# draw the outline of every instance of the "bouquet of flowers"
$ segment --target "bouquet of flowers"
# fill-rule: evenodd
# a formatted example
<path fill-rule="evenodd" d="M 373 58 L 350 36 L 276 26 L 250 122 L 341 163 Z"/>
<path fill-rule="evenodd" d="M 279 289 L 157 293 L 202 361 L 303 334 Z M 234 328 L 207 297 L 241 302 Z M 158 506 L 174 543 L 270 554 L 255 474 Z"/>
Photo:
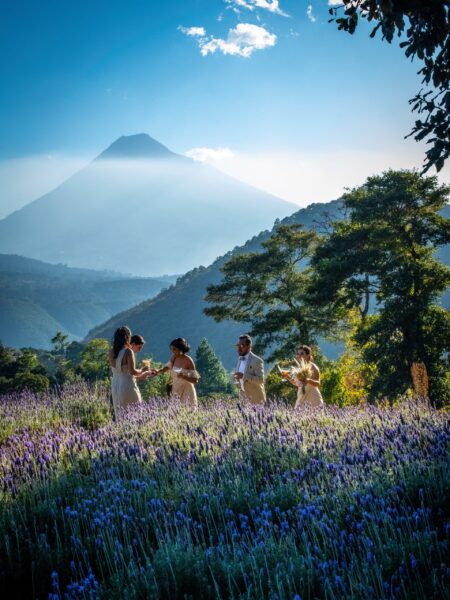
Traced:
<path fill-rule="evenodd" d="M 311 366 L 308 362 L 302 359 L 298 361 L 294 359 L 296 365 L 289 368 L 280 368 L 278 365 L 278 370 L 282 376 L 288 379 L 293 380 L 300 386 L 301 385 L 303 394 L 305 392 L 305 388 L 306 380 L 312 376 Z"/>

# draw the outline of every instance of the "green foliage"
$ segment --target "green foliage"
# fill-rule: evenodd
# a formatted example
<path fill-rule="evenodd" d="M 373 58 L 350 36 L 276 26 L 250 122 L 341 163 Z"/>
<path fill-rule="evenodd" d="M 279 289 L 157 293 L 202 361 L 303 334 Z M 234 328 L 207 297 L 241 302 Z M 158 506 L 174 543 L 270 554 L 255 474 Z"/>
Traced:
<path fill-rule="evenodd" d="M 197 348 L 195 361 L 197 370 L 201 376 L 200 382 L 197 386 L 197 393 L 202 396 L 207 396 L 214 393 L 233 393 L 235 387 L 230 380 L 226 371 L 219 359 L 215 353 L 212 347 L 204 337 Z"/>
<path fill-rule="evenodd" d="M 77 377 L 75 368 L 77 367 L 69 358 L 69 347 L 71 351 L 70 355 L 73 356 L 73 346 L 80 346 L 79 358 L 81 358 L 82 345 L 76 342 L 69 343 L 68 336 L 59 331 L 58 331 L 51 340 L 53 347 L 51 354 L 53 361 L 53 375 L 58 385 L 62 385 L 66 382 L 74 382 Z"/>
<path fill-rule="evenodd" d="M 30 372 L 18 372 L 15 376 L 11 383 L 12 390 L 19 392 L 23 390 L 29 390 L 35 393 L 43 393 L 47 391 L 49 387 L 49 379 L 44 375 L 36 373 Z"/>
<path fill-rule="evenodd" d="M 0 394 L 5 394 L 11 392 L 18 392 L 26 389 L 38 393 L 43 393 L 48 389 L 50 382 L 45 368 L 41 365 L 35 352 L 31 349 L 25 348 L 19 352 L 3 347 L 0 343 Z"/>
<path fill-rule="evenodd" d="M 66 352 L 69 345 L 68 336 L 64 334 L 59 330 L 51 340 L 53 347 L 52 353 L 56 356 L 60 355 L 64 356 Z"/>
<path fill-rule="evenodd" d="M 410 368 L 414 362 L 424 362 L 430 377 L 430 396 L 436 403 L 440 402 L 437 389 L 442 389 L 441 377 L 444 354 L 449 348 L 449 320 L 448 313 L 434 305 L 450 283 L 450 269 L 435 258 L 435 250 L 450 241 L 450 221 L 439 214 L 448 199 L 449 187 L 438 185 L 437 177 L 422 177 L 415 172 L 401 171 L 388 171 L 379 176 L 370 177 L 364 185 L 349 192 L 342 197 L 350 218 L 346 221 L 335 222 L 333 231 L 317 250 L 312 262 L 315 275 L 309 290 L 311 304 L 331 309 L 359 307 L 361 320 L 356 328 L 355 340 L 362 350 L 363 359 L 376 371 L 371 386 L 371 397 L 394 396 L 402 394 L 411 386 Z M 377 314 L 369 314 L 369 293 L 374 293 Z"/>
<path fill-rule="evenodd" d="M 65 358 L 71 362 L 74 366 L 78 366 L 81 360 L 81 354 L 85 345 L 79 342 L 74 341 L 70 343 L 67 347 L 65 351 Z"/>
<path fill-rule="evenodd" d="M 325 403 L 343 407 L 361 405 L 367 401 L 370 382 L 373 378 L 373 369 L 371 370 L 368 364 L 362 361 L 361 355 L 348 348 L 337 360 L 330 363 L 321 373 L 321 390 Z"/>
<path fill-rule="evenodd" d="M 8 379 L 13 377 L 16 372 L 17 368 L 16 361 L 16 357 L 12 350 L 3 346 L 0 341 L 0 372 L 3 378 Z"/>
<path fill-rule="evenodd" d="M 265 380 L 265 385 L 266 395 L 269 400 L 284 402 L 289 405 L 294 406 L 297 398 L 297 387 L 294 386 L 286 381 L 279 373 L 276 367 L 270 370 Z M 288 366 L 288 361 L 280 361 L 279 366 Z"/>
<path fill-rule="evenodd" d="M 380 2 L 380 0 L 342 0 L 340 7 L 330 9 L 330 13 L 340 29 L 353 34 L 358 25 L 360 17 L 376 24 L 369 36 L 374 37 L 379 29 L 384 39 L 391 43 L 396 33 L 401 40 L 400 47 L 405 49 L 406 57 L 420 61 L 421 67 L 418 74 L 422 76 L 422 83 L 432 89 L 422 89 L 408 102 L 419 115 L 424 114 L 426 118 L 417 120 L 410 134 L 418 141 L 429 138 L 428 143 L 432 146 L 426 153 L 424 172 L 434 165 L 439 172 L 450 153 L 450 72 L 449 68 L 450 58 L 450 18 L 449 3 L 439 0 L 428 1 L 406 0 L 392 0 Z M 344 16 L 338 16 L 344 8 Z"/>
<path fill-rule="evenodd" d="M 111 375 L 110 367 L 108 361 L 108 353 L 110 345 L 107 339 L 93 339 L 84 348 L 81 353 L 81 358 L 79 370 L 84 379 L 88 381 L 101 381 L 108 380 Z"/>
<path fill-rule="evenodd" d="M 144 381 L 138 384 L 141 389 L 143 397 L 144 399 L 155 398 L 163 398 L 169 396 L 169 390 L 168 386 L 170 385 L 171 377 L 170 372 L 164 372 L 153 378 Z M 152 363 L 152 367 L 157 368 L 161 368 L 163 365 L 160 363 Z"/>
<path fill-rule="evenodd" d="M 313 254 L 318 242 L 318 235 L 313 231 L 304 231 L 302 226 L 297 224 L 290 225 L 282 224 L 276 227 L 272 236 L 262 243 L 262 251 L 234 256 L 221 267 L 224 275 L 222 283 L 208 287 L 206 299 L 212 306 L 205 309 L 205 313 L 218 321 L 226 319 L 251 323 L 251 334 L 257 337 L 258 348 L 272 348 L 272 353 L 269 359 L 277 359 L 293 353 L 300 342 L 311 345 L 315 342 L 317 333 L 321 331 L 328 331 L 334 327 L 339 318 L 338 311 L 323 311 L 306 302 L 305 293 L 310 282 L 311 270 L 306 264 Z"/>

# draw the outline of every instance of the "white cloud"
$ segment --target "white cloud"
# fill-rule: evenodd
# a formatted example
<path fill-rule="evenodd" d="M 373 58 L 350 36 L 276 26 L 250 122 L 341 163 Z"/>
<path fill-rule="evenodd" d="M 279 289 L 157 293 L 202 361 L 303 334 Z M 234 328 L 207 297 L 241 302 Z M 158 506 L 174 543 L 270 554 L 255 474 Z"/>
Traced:
<path fill-rule="evenodd" d="M 240 23 L 234 29 L 230 29 L 226 39 L 207 37 L 200 38 L 198 42 L 201 54 L 206 57 L 209 54 L 213 54 L 217 51 L 221 52 L 225 55 L 229 55 L 240 56 L 248 58 L 256 50 L 260 50 L 276 45 L 277 36 L 271 33 L 264 28 L 256 25 L 245 23 Z"/>
<path fill-rule="evenodd" d="M 279 0 L 225 0 L 226 3 L 231 5 L 232 8 L 245 8 L 252 11 L 255 9 L 263 9 L 275 14 L 283 16 L 288 16 L 288 14 L 282 11 L 279 5 Z"/>
<path fill-rule="evenodd" d="M 313 14 L 313 6 L 308 4 L 307 11 L 306 10 L 308 18 L 312 23 L 315 23 L 317 19 L 316 18 Z"/>
<path fill-rule="evenodd" d="M 206 30 L 202 27 L 191 27 L 187 28 L 179 25 L 178 29 L 185 34 L 189 36 L 196 37 L 204 37 L 206 34 Z"/>
<path fill-rule="evenodd" d="M 343 5 L 343 0 L 328 0 L 328 5 L 331 6 L 336 6 Z"/>
<path fill-rule="evenodd" d="M 228 159 L 233 157 L 234 155 L 230 148 L 226 147 L 211 148 L 205 147 L 197 147 L 189 150 L 184 154 L 196 161 L 203 162 L 214 162 L 220 160 Z"/>

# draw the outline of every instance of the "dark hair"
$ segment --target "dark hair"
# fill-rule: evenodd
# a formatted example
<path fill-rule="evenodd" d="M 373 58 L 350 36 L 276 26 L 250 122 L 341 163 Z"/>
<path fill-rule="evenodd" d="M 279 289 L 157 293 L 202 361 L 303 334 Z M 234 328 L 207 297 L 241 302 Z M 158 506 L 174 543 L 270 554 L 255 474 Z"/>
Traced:
<path fill-rule="evenodd" d="M 190 349 L 190 346 L 187 341 L 183 338 L 176 338 L 176 339 L 170 342 L 169 346 L 172 346 L 184 353 L 188 353 Z"/>
<path fill-rule="evenodd" d="M 246 345 L 251 345 L 252 343 L 252 339 L 248 334 L 244 334 L 239 336 L 239 340 L 245 341 L 248 344 Z"/>
<path fill-rule="evenodd" d="M 302 350 L 304 351 L 306 355 L 310 356 L 312 352 L 310 347 L 305 345 L 301 345 L 298 350 Z"/>
<path fill-rule="evenodd" d="M 117 328 L 113 337 L 113 355 L 116 360 L 120 351 L 126 344 L 130 343 L 131 336 L 131 332 L 129 328 L 125 326 Z"/>
<path fill-rule="evenodd" d="M 144 345 L 145 343 L 143 336 L 135 334 L 136 335 L 132 335 L 130 341 L 131 344 L 140 345 Z"/>

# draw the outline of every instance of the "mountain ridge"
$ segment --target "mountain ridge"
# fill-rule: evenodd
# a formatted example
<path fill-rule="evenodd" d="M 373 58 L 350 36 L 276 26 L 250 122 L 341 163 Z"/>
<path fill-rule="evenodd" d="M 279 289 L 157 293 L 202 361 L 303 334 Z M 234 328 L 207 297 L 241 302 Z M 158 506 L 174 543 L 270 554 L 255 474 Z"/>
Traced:
<path fill-rule="evenodd" d="M 50 263 L 63 263 L 73 267 L 124 271 L 143 276 L 185 272 L 200 264 L 208 264 L 231 247 L 243 243 L 254 234 L 271 226 L 276 218 L 283 217 L 294 211 L 297 206 L 238 181 L 215 169 L 174 153 L 145 134 L 133 136 L 122 136 L 88 165 L 51 191 L 0 221 L 0 253 L 23 255 Z M 122 158 L 125 147 L 128 159 Z"/>
<path fill-rule="evenodd" d="M 164 276 L 160 278 L 131 278 L 122 274 L 70 268 L 63 265 L 52 265 L 24 257 L 0 254 L 0 339 L 3 344 L 13 347 L 31 346 L 46 349 L 51 347 L 51 339 L 59 329 L 73 340 L 82 339 L 92 327 L 119 312 L 155 295 L 174 281 L 175 277 Z"/>
<path fill-rule="evenodd" d="M 171 151 L 165 146 L 147 134 L 142 133 L 126 136 L 121 136 L 116 140 L 96 158 L 93 160 L 104 160 L 122 158 L 131 159 L 142 159 L 160 157 L 181 157 Z"/>

